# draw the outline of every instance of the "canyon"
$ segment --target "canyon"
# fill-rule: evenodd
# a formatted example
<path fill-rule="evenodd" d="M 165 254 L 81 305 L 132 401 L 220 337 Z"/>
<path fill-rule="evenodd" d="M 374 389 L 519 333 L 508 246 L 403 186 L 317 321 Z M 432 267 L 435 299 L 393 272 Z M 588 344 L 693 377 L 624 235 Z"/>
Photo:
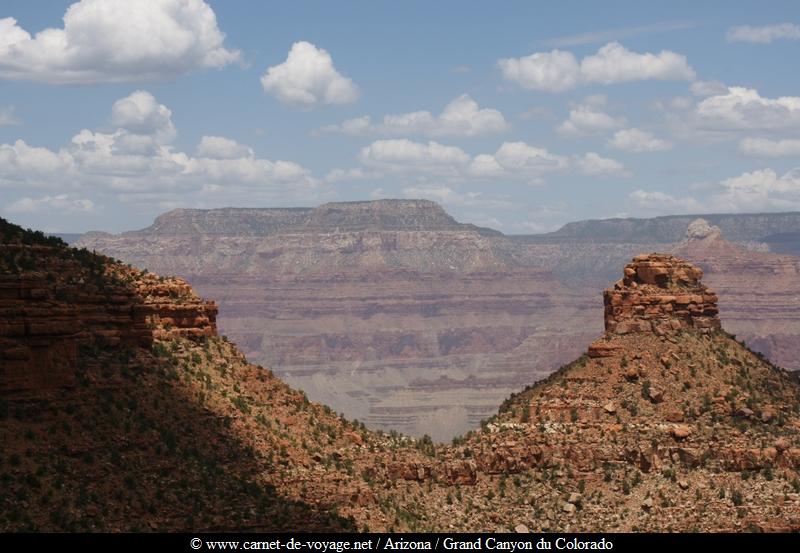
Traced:
<path fill-rule="evenodd" d="M 785 368 L 800 369 L 800 325 L 797 288 L 798 258 L 770 251 L 778 237 L 800 230 L 800 214 L 706 215 L 704 220 L 719 231 L 713 236 L 686 232 L 696 218 L 691 216 L 577 222 L 545 235 L 507 236 L 493 230 L 457 222 L 437 204 L 422 200 L 380 200 L 371 202 L 330 203 L 317 208 L 176 210 L 158 217 L 150 228 L 118 234 L 87 233 L 76 244 L 161 274 L 179 275 L 205 296 L 217 299 L 220 328 L 253 361 L 272 368 L 280 377 L 318 401 L 376 428 L 447 440 L 481 423 L 512 391 L 544 377 L 581 353 L 583 346 L 602 330 L 602 322 L 593 314 L 597 295 L 631 257 L 644 251 L 673 251 L 704 268 L 707 283 L 722 294 L 719 309 L 726 328 Z"/>
<path fill-rule="evenodd" d="M 3 333 L 0 380 L 0 478 L 6 492 L 0 500 L 0 531 L 180 531 L 419 531 L 423 532 L 800 531 L 800 386 L 796 374 L 774 366 L 721 329 L 718 307 L 724 300 L 703 282 L 703 269 L 670 253 L 637 255 L 624 266 L 621 277 L 595 299 L 593 313 L 605 329 L 572 363 L 508 396 L 492 416 L 450 445 L 369 429 L 361 422 L 345 419 L 279 380 L 269 368 L 253 364 L 215 329 L 216 303 L 200 298 L 184 280 L 161 277 L 0 221 L 0 273 L 7 285 L 0 300 L 0 327 Z M 74 343 L 76 354 L 56 365 L 32 352 Z M 696 223 L 693 232 L 713 236 L 711 225 Z M 49 321 L 57 322 L 45 332 L 31 332 Z"/>

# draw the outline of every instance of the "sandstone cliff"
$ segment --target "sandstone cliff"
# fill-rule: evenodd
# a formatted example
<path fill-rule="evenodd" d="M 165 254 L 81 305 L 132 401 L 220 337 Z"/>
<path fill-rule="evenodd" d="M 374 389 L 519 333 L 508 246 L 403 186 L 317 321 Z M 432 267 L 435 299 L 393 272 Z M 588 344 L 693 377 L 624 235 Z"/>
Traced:
<path fill-rule="evenodd" d="M 199 299 L 184 280 L 158 278 L 82 250 L 69 249 L 56 242 L 23 243 L 21 231 L 4 222 L 0 228 L 0 359 L 2 363 L 0 374 L 0 389 L 13 390 L 52 388 L 74 385 L 78 348 L 112 348 L 149 347 L 154 339 L 166 335 L 193 337 L 216 335 L 216 304 Z"/>
<path fill-rule="evenodd" d="M 701 269 L 672 256 L 653 254 L 638 256 L 624 268 L 624 277 L 616 283 L 613 290 L 606 290 L 604 294 L 606 331 L 621 334 L 640 331 L 651 332 L 661 335 L 683 329 L 707 330 L 720 328 L 716 294 L 700 282 L 703 273 Z"/>
<path fill-rule="evenodd" d="M 797 531 L 800 527 L 800 387 L 795 376 L 768 363 L 719 329 L 714 296 L 701 282 L 702 269 L 668 254 L 639 255 L 625 268 L 623 278 L 605 292 L 606 331 L 581 358 L 504 402 L 499 415 L 440 454 L 439 461 L 394 467 L 392 477 L 406 481 L 436 481 L 471 486 L 475 491 L 461 497 L 486 497 L 481 507 L 497 510 L 494 515 L 470 515 L 453 508 L 450 512 L 453 527 L 465 527 L 479 518 L 485 526 L 513 519 L 532 530 L 715 531 L 725 530 Z"/>

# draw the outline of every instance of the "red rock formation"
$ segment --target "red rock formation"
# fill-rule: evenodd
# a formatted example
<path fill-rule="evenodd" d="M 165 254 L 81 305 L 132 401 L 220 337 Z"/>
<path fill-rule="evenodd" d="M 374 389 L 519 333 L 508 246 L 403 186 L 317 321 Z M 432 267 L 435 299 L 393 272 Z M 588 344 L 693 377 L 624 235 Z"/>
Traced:
<path fill-rule="evenodd" d="M 633 261 L 625 267 L 623 279 L 617 282 L 613 289 L 604 290 L 605 320 L 606 331 L 618 334 L 625 334 L 633 332 L 653 332 L 661 335 L 689 328 L 705 330 L 720 328 L 716 294 L 700 282 L 703 273 L 701 269 L 670 255 L 650 254 L 635 257 Z"/>
<path fill-rule="evenodd" d="M 197 297 L 190 285 L 183 279 L 175 277 L 169 279 L 139 274 L 136 283 L 136 295 L 144 300 L 134 311 L 143 316 L 149 327 L 153 329 L 153 337 L 160 339 L 183 337 L 192 339 L 217 335 L 216 319 L 218 311 L 217 305 L 213 300 L 205 301 Z"/>
<path fill-rule="evenodd" d="M 761 359 L 725 333 L 688 324 L 681 332 L 606 332 L 596 357 L 583 357 L 506 401 L 499 415 L 451 447 L 373 432 L 309 401 L 262 368 L 248 364 L 231 343 L 213 337 L 200 343 L 181 338 L 213 334 L 215 306 L 198 300 L 182 282 L 143 274 L 91 255 L 82 260 L 73 253 L 10 276 L 2 290 L 1 323 L 15 345 L 3 348 L 4 361 L 19 355 L 40 336 L 65 337 L 64 342 L 102 346 L 93 351 L 79 351 L 81 387 L 29 401 L 28 395 L 5 391 L 0 398 L 0 442 L 5 447 L 7 493 L 0 502 L 0 530 L 130 531 L 337 530 L 485 531 L 523 526 L 542 531 L 739 531 L 753 527 L 774 532 L 800 529 L 800 390 L 795 379 Z M 677 259 L 636 270 L 620 287 L 661 289 L 701 287 L 697 270 Z M 158 347 L 125 355 L 116 347 L 127 343 L 133 318 Z M 330 525 L 330 519 L 308 520 L 315 512 L 353 516 L 353 524 Z M 287 513 L 287 502 L 306 509 Z M 197 521 L 198 504 L 209 517 Z M 52 511 L 52 506 L 71 505 L 75 509 Z M 44 376 L 54 367 L 44 362 Z"/>
<path fill-rule="evenodd" d="M 333 204 L 314 209 L 253 209 L 179 210 L 160 216 L 149 229 L 117 235 L 86 234 L 80 244 L 157 272 L 184 276 L 201 294 L 221 302 L 220 327 L 254 361 L 271 367 L 282 377 L 311 397 L 374 427 L 430 435 L 443 441 L 478 424 L 510 393 L 576 357 L 586 343 L 603 330 L 595 313 L 596 294 L 618 274 L 619 267 L 639 251 L 669 251 L 684 232 L 688 219 L 594 221 L 576 236 L 508 237 L 457 223 L 431 202 L 385 201 Z M 798 275 L 789 263 L 739 262 L 753 257 L 730 257 L 716 271 L 717 246 L 697 255 L 685 253 L 681 256 L 708 270 L 705 282 L 725 296 L 721 316 L 727 328 L 783 366 L 798 368 L 800 333 Z M 722 217 L 741 230 L 735 238 L 754 242 L 768 228 L 794 228 L 796 215 L 774 227 L 771 216 Z M 633 331 L 649 321 L 633 316 L 620 325 L 619 331 Z M 667 321 L 674 326 L 702 321 L 694 312 L 684 320 L 669 314 Z M 606 225 L 629 229 L 622 234 L 596 232 Z M 676 300 L 668 303 L 675 311 L 690 310 Z"/>

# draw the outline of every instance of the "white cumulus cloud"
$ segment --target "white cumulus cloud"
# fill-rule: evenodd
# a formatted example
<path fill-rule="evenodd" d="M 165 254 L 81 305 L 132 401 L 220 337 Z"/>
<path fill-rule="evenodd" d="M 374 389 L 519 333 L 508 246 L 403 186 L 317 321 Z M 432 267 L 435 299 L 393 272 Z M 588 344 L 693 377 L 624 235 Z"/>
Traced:
<path fill-rule="evenodd" d="M 33 35 L 19 26 L 13 17 L 0 19 L 0 79 L 27 80 L 55 84 L 127 82 L 169 78 L 197 70 L 222 67 L 230 63 L 241 61 L 241 53 L 224 47 L 225 35 L 219 30 L 214 11 L 202 0 L 82 0 L 71 5 L 65 13 L 63 28 L 47 28 Z"/>
<path fill-rule="evenodd" d="M 549 92 L 560 92 L 574 88 L 581 82 L 580 64 L 572 53 L 558 50 L 554 50 L 550 52 L 541 52 L 518 58 L 507 58 L 498 60 L 498 64 L 505 79 L 516 83 L 526 89 L 533 90 L 541 90 Z"/>
<path fill-rule="evenodd" d="M 97 196 L 113 196 L 115 200 L 146 206 L 166 207 L 189 202 L 198 207 L 257 200 L 270 202 L 320 197 L 326 194 L 324 183 L 314 178 L 306 168 L 292 161 L 270 160 L 256 156 L 251 148 L 224 137 L 205 135 L 197 148 L 196 156 L 178 150 L 161 137 L 174 134 L 170 110 L 159 103 L 146 91 L 139 91 L 113 104 L 110 120 L 118 127 L 110 132 L 82 129 L 58 150 L 31 146 L 22 140 L 0 145 L 0 186 L 5 194 L 21 193 L 14 208 L 18 211 L 62 207 L 66 210 L 89 210 L 91 205 L 82 201 L 97 202 Z M 33 187 L 51 192 L 41 198 L 34 198 L 29 192 Z"/>
<path fill-rule="evenodd" d="M 310 109 L 321 104 L 346 104 L 355 102 L 359 96 L 359 90 L 352 80 L 339 73 L 334 66 L 330 53 L 304 40 L 293 44 L 285 62 L 269 68 L 261 78 L 262 87 L 267 92 L 274 95 L 283 103 L 306 109 Z"/>
<path fill-rule="evenodd" d="M 468 168 L 468 176 L 480 179 L 501 177 L 505 178 L 526 179 L 529 184 L 536 185 L 541 184 L 541 175 L 551 172 L 568 170 L 569 161 L 567 157 L 552 153 L 546 149 L 518 141 L 514 142 L 504 142 L 494 154 L 478 154 L 472 160 Z"/>
<path fill-rule="evenodd" d="M 550 152 L 546 149 L 530 145 L 520 141 L 514 142 L 504 142 L 493 156 L 477 156 L 472 168 L 476 174 L 482 174 L 478 167 L 487 163 L 491 158 L 503 172 L 535 174 L 566 169 L 568 162 L 567 158 Z"/>
<path fill-rule="evenodd" d="M 672 148 L 673 144 L 668 141 L 656 138 L 652 133 L 635 128 L 618 130 L 608 142 L 608 144 L 611 148 L 631 152 L 650 152 L 668 150 Z"/>
<path fill-rule="evenodd" d="M 725 93 L 708 97 L 701 101 L 695 108 L 696 121 L 701 129 L 720 131 L 756 130 L 771 131 L 786 131 L 795 132 L 800 129 L 800 97 L 788 96 L 771 99 L 760 96 L 757 90 L 740 87 L 729 87 Z"/>
<path fill-rule="evenodd" d="M 721 213 L 794 211 L 800 209 L 800 168 L 796 168 L 781 176 L 773 169 L 767 168 L 741 174 L 700 188 L 705 195 L 699 198 L 690 196 L 678 197 L 659 191 L 636 190 L 628 196 L 635 207 L 657 214 L 680 213 Z"/>
<path fill-rule="evenodd" d="M 505 79 L 516 83 L 529 90 L 542 90 L 550 92 L 559 92 L 571 89 L 582 84 L 607 84 L 644 80 L 693 80 L 696 74 L 683 55 L 667 50 L 663 50 L 657 54 L 632 52 L 617 42 L 611 42 L 600 48 L 597 53 L 584 58 L 579 62 L 572 53 L 558 50 L 536 53 L 525 57 L 499 59 L 498 64 Z"/>
<path fill-rule="evenodd" d="M 579 172 L 588 176 L 611 176 L 630 177 L 631 173 L 627 170 L 623 164 L 610 158 L 605 158 L 594 152 L 588 152 L 582 157 L 576 159 L 576 165 Z"/>
<path fill-rule="evenodd" d="M 53 152 L 48 149 L 39 147 L 32 147 L 22 140 L 17 140 L 12 144 L 0 144 L 0 185 L 16 182 L 25 183 L 29 185 L 35 185 L 45 183 L 53 183 L 56 178 L 72 169 L 73 163 L 71 156 L 64 152 Z"/>
<path fill-rule="evenodd" d="M 774 157 L 795 156 L 800 157 L 800 139 L 790 139 L 772 140 L 765 138 L 745 138 L 739 142 L 739 149 L 744 153 L 755 156 L 766 157 Z"/>
<path fill-rule="evenodd" d="M 586 82 L 606 84 L 652 79 L 659 80 L 693 80 L 696 72 L 689 66 L 685 56 L 667 50 L 663 50 L 657 54 L 649 53 L 639 54 L 626 49 L 620 44 L 615 41 L 602 47 L 597 54 L 584 58 L 581 63 L 581 72 Z"/>
<path fill-rule="evenodd" d="M 60 194 L 56 195 L 47 195 L 39 198 L 23 197 L 11 203 L 5 210 L 7 213 L 34 213 L 42 211 L 79 212 L 93 212 L 95 209 L 95 203 L 89 199 L 74 199 L 66 194 Z"/>
<path fill-rule="evenodd" d="M 174 139 L 176 131 L 171 119 L 172 111 L 164 105 L 157 102 L 153 95 L 146 91 L 138 90 L 126 97 L 118 100 L 113 104 L 110 122 L 117 127 L 135 134 L 153 136 L 161 143 L 168 143 Z"/>
<path fill-rule="evenodd" d="M 714 205 L 718 206 L 717 210 L 737 212 L 800 210 L 800 169 L 795 169 L 779 177 L 775 170 L 769 168 L 745 173 L 722 181 L 718 185 L 719 190 L 714 196 Z"/>
<path fill-rule="evenodd" d="M 202 158 L 219 159 L 226 159 L 249 158 L 254 156 L 254 152 L 250 147 L 240 144 L 234 140 L 218 136 L 206 136 L 202 137 L 196 152 L 197 156 Z"/>
<path fill-rule="evenodd" d="M 469 162 L 470 156 L 458 147 L 443 145 L 434 141 L 423 143 L 414 142 L 406 139 L 389 139 L 387 140 L 378 140 L 363 148 L 360 153 L 360 159 L 365 165 L 374 166 L 397 171 L 425 171 L 454 173 Z"/>
<path fill-rule="evenodd" d="M 765 26 L 752 26 L 748 25 L 731 27 L 727 33 L 727 40 L 733 42 L 768 43 L 781 39 L 792 40 L 796 40 L 800 39 L 800 25 L 789 23 L 778 24 Z"/>
<path fill-rule="evenodd" d="M 446 105 L 441 113 L 437 116 L 428 111 L 420 111 L 384 116 L 382 123 L 373 124 L 369 115 L 347 120 L 337 125 L 329 125 L 321 128 L 314 133 L 334 132 L 350 135 L 378 134 L 393 135 L 409 135 L 420 134 L 434 136 L 462 136 L 466 137 L 484 134 L 498 133 L 507 130 L 510 126 L 500 111 L 490 108 L 482 108 L 468 94 L 463 94 Z"/>
<path fill-rule="evenodd" d="M 542 176 L 554 172 L 578 174 L 588 176 L 629 176 L 630 172 L 620 163 L 615 160 L 603 157 L 593 152 L 580 156 L 566 156 L 553 153 L 544 148 L 518 141 L 502 143 L 494 153 L 481 153 L 471 156 L 458 147 L 444 145 L 434 141 L 424 143 L 411 141 L 407 139 L 389 139 L 375 141 L 361 150 L 359 158 L 365 168 L 335 169 L 329 172 L 326 180 L 330 182 L 345 180 L 360 180 L 366 178 L 380 178 L 388 174 L 415 173 L 421 176 L 450 177 L 454 182 L 494 180 L 499 178 L 525 182 L 531 185 L 539 186 L 543 183 Z"/>
<path fill-rule="evenodd" d="M 578 137 L 588 136 L 594 134 L 606 132 L 621 127 L 625 122 L 624 118 L 615 118 L 600 110 L 593 105 L 584 103 L 574 107 L 570 110 L 568 119 L 562 122 L 556 129 L 558 133 L 565 136 Z"/>

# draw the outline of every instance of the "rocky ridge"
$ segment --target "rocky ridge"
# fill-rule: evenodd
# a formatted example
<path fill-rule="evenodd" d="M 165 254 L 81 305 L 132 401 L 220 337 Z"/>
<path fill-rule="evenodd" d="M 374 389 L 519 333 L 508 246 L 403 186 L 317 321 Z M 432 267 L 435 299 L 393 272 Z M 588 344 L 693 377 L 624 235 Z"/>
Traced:
<path fill-rule="evenodd" d="M 195 339 L 216 334 L 216 304 L 201 300 L 183 279 L 167 279 L 147 274 L 85 251 L 68 249 L 58 243 L 51 245 L 21 243 L 18 232 L 6 224 L 0 230 L 0 356 L 3 362 L 0 378 L 0 388 L 15 390 L 36 389 L 74 384 L 78 350 L 82 347 L 111 348 L 149 347 L 155 338 L 181 336 Z"/>

